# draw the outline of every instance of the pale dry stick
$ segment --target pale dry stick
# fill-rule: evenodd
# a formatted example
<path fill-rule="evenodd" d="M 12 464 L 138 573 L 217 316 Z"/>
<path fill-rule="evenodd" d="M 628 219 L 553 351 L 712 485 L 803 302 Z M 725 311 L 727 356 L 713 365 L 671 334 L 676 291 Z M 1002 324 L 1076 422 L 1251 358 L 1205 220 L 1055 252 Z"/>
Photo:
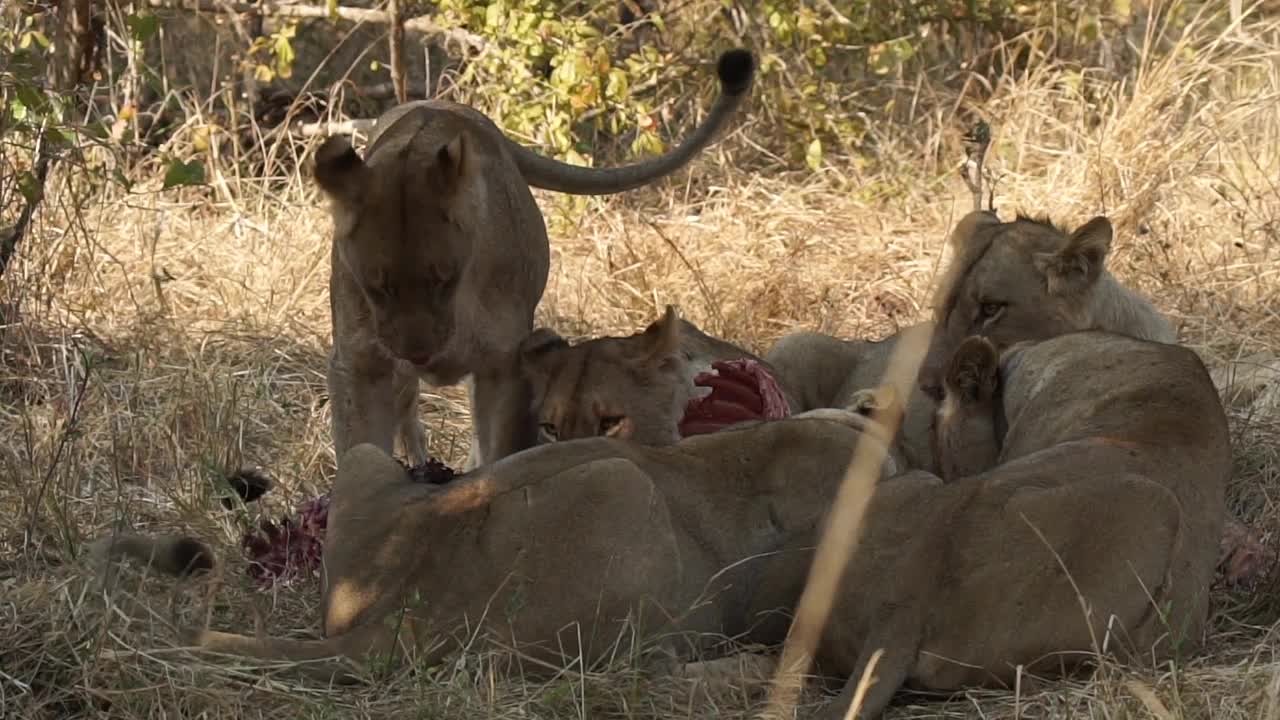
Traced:
<path fill-rule="evenodd" d="M 906 403 L 890 403 L 888 407 L 873 411 L 872 419 L 886 428 L 884 435 L 869 441 L 869 433 L 860 434 L 817 549 L 806 586 L 801 596 L 762 718 L 789 718 L 831 609 L 844 570 L 860 539 L 863 518 L 874 491 L 877 479 L 889 447 L 899 430 Z M 928 345 L 928 338 L 918 333 L 912 333 L 901 339 L 891 352 L 886 370 L 878 386 L 902 387 L 914 383 Z"/>
<path fill-rule="evenodd" d="M 975 211 L 983 211 L 983 186 L 985 158 L 990 142 L 990 126 L 984 121 L 980 119 L 962 139 L 965 145 L 966 161 L 961 169 L 961 175 L 966 185 L 972 193 Z M 994 209 L 993 192 L 989 203 L 990 209 Z"/>
<path fill-rule="evenodd" d="M 1149 686 L 1135 678 L 1124 681 L 1125 688 L 1145 706 L 1155 720 L 1173 720 L 1173 715 L 1165 704 L 1160 700 Z"/>
<path fill-rule="evenodd" d="M 843 720 L 854 720 L 864 701 L 867 690 L 870 686 L 873 672 L 883 654 L 883 649 L 877 649 L 870 658 L 864 670 L 849 707 Z"/>
<path fill-rule="evenodd" d="M 1022 664 L 1018 664 L 1015 669 L 1014 715 L 1015 720 L 1020 720 L 1021 716 L 1022 684 L 1022 680 L 1024 667 Z"/>
<path fill-rule="evenodd" d="M 319 122 L 299 124 L 290 129 L 304 137 L 339 135 L 367 134 L 372 128 L 375 121 L 370 119 L 356 119 L 347 121 L 333 122 Z"/>

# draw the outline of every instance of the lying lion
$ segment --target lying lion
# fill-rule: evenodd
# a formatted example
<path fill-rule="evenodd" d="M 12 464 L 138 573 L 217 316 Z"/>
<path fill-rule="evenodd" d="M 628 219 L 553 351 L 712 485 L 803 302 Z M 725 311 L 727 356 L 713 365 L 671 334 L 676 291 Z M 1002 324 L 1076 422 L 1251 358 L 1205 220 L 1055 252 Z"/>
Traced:
<path fill-rule="evenodd" d="M 644 331 L 625 337 L 600 337 L 571 345 L 548 327 L 535 330 L 521 345 L 521 368 L 532 388 L 532 409 L 540 424 L 540 443 L 601 436 L 632 440 L 643 444 L 666 445 L 681 439 L 680 422 L 691 400 L 703 390 L 694 384 L 698 374 L 710 371 L 715 361 L 749 358 L 768 370 L 768 364 L 738 346 L 707 334 L 692 323 L 679 317 L 674 306 L 668 306 L 663 317 L 650 324 Z M 796 401 L 782 384 L 781 391 L 790 411 Z"/>
<path fill-rule="evenodd" d="M 962 219 L 950 237 L 953 257 L 934 303 L 935 314 L 930 349 L 919 374 L 923 392 L 937 396 L 939 367 L 968 335 L 983 335 L 1000 350 L 1018 342 L 1044 339 L 1075 330 L 1098 329 L 1163 343 L 1177 343 L 1177 334 L 1168 320 L 1146 299 L 1121 284 L 1105 267 L 1114 235 L 1109 219 L 1099 215 L 1070 232 L 1046 221 L 1020 217 L 1004 224 L 991 212 L 973 212 Z M 1222 542 L 1223 565 L 1230 566 L 1252 553 L 1265 552 L 1252 531 L 1228 516 Z M 906 447 L 922 447 L 920 414 L 908 414 Z M 1226 569 L 1240 581 L 1252 581 L 1257 575 Z M 1266 566 L 1258 563 L 1252 572 L 1261 573 Z M 908 451 L 908 462 L 917 458 Z M 911 400 L 918 405 L 919 392 Z M 869 386 L 877 380 L 863 379 Z"/>
<path fill-rule="evenodd" d="M 1231 470 L 1231 447 L 1223 408 L 1209 375 L 1196 354 L 1187 348 L 1102 332 L 1076 332 L 1039 342 L 1015 344 L 998 357 L 995 345 L 978 337 L 964 340 L 947 365 L 935 445 L 945 453 L 975 452 L 946 462 L 972 470 L 995 459 L 996 466 L 948 484 L 917 470 L 880 484 L 867 511 L 861 542 L 846 570 L 817 657 L 823 671 L 849 677 L 845 690 L 826 710 L 826 717 L 842 718 L 865 666 L 876 649 L 885 649 L 861 715 L 875 718 L 901 686 L 948 692 L 976 686 L 1012 686 L 1019 667 L 1026 673 L 1050 673 L 1071 668 L 1103 651 L 1126 659 L 1165 658 L 1200 646 L 1225 509 L 1223 492 Z"/>
<path fill-rule="evenodd" d="M 942 364 L 971 333 L 987 336 L 999 349 L 1023 340 L 1039 340 L 1075 330 L 1098 329 L 1163 342 L 1174 342 L 1177 337 L 1171 325 L 1149 302 L 1121 284 L 1104 266 L 1112 240 L 1112 228 L 1107 218 L 1099 216 L 1071 231 L 1045 221 L 1021 216 L 1002 223 L 993 211 L 977 211 L 964 216 L 948 237 L 953 254 L 940 289 L 948 294 L 934 298 L 934 320 L 911 326 L 881 341 L 842 340 L 818 333 L 800 332 L 782 337 L 764 356 L 798 400 L 795 411 L 845 406 L 854 392 L 877 385 L 894 346 L 906 333 L 932 333 L 930 349 L 920 372 L 921 387 L 896 388 L 909 400 L 899 443 L 911 467 L 935 471 L 929 440 L 934 405 L 940 393 L 938 377 Z"/>
<path fill-rule="evenodd" d="M 882 340 L 845 340 L 814 332 L 798 332 L 781 337 L 765 355 L 765 359 L 776 370 L 780 382 L 791 389 L 796 401 L 795 409 L 800 412 L 826 407 L 843 407 L 851 403 L 859 394 L 877 386 L 886 373 L 889 359 L 899 341 L 911 335 L 930 334 L 933 324 L 926 322 L 909 326 Z M 900 431 L 893 443 L 906 459 L 908 467 L 934 471 L 935 467 L 929 440 L 934 404 L 913 382 L 892 389 L 897 396 L 908 400 Z"/>
<path fill-rule="evenodd" d="M 334 226 L 330 281 L 333 344 L 327 376 L 336 456 L 341 459 L 352 446 L 368 442 L 390 453 L 396 437 L 414 463 L 426 458 L 425 436 L 416 412 L 419 377 L 436 386 L 456 384 L 468 377 L 472 412 L 472 466 L 493 461 L 534 444 L 536 425 L 528 414 L 529 391 L 516 366 L 516 347 L 532 328 L 534 310 L 543 293 L 549 269 L 549 249 L 544 221 L 529 186 L 576 194 L 609 194 L 639 187 L 678 169 L 709 144 L 749 91 L 755 64 L 749 51 L 735 50 L 722 54 L 717 67 L 722 93 L 707 117 L 682 144 L 661 157 L 621 168 L 599 169 L 571 166 L 539 155 L 509 140 L 488 118 L 470 107 L 439 100 L 413 102 L 392 108 L 377 120 L 362 160 L 345 137 L 331 137 L 317 150 L 314 171 L 317 184 L 330 199 Z"/>
<path fill-rule="evenodd" d="M 332 492 L 325 546 L 322 607 L 324 640 L 261 638 L 207 630 L 190 633 L 190 643 L 207 650 L 292 662 L 340 657 L 360 663 L 402 651 L 430 664 L 463 647 L 478 627 L 497 644 L 560 667 L 580 654 L 588 664 L 606 655 L 627 627 L 683 656 L 695 656 L 726 638 L 773 645 L 784 637 L 815 543 L 815 532 L 834 495 L 860 432 L 884 441 L 883 429 L 857 413 L 822 409 L 819 416 L 760 423 L 691 438 L 669 447 L 648 447 L 603 437 L 536 447 L 469 472 L 444 485 L 413 483 L 407 468 L 380 448 L 365 443 L 350 450 L 339 466 Z M 191 538 L 124 536 L 100 539 L 93 554 L 101 560 L 128 555 L 171 573 L 212 566 L 212 552 Z M 358 677 L 346 663 L 325 662 L 302 667 L 310 674 L 327 680 Z M 882 476 L 894 475 L 898 468 L 888 459 Z"/>

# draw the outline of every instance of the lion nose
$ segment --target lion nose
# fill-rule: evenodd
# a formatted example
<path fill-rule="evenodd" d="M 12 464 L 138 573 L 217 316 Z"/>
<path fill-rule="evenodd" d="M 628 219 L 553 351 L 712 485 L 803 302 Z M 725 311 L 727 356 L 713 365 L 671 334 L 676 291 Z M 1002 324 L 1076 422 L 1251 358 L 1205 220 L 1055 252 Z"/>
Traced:
<path fill-rule="evenodd" d="M 417 353 L 408 355 L 405 359 L 417 366 L 424 366 L 429 364 L 433 358 L 433 354 L 429 353 Z"/>

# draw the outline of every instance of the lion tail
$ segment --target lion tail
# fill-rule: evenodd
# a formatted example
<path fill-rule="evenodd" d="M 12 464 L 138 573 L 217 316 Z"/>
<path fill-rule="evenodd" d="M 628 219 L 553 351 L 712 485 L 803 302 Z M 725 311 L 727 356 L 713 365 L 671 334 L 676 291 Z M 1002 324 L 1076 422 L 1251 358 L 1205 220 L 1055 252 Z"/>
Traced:
<path fill-rule="evenodd" d="M 121 533 L 100 538 L 90 545 L 88 555 L 93 562 L 105 571 L 118 559 L 128 557 L 140 562 L 149 568 L 174 576 L 184 576 L 211 570 L 215 564 L 214 554 L 208 546 L 200 540 L 186 536 L 172 535 L 146 536 L 129 533 Z"/>
<path fill-rule="evenodd" d="M 185 633 L 185 644 L 204 652 L 285 663 L 295 666 L 293 670 L 307 677 L 324 682 L 350 684 L 362 682 L 364 677 L 358 666 L 353 662 L 355 658 L 366 658 L 379 649 L 389 649 L 390 631 L 380 623 L 374 623 L 356 627 L 336 636 L 314 640 L 251 636 L 208 630 L 190 630 Z"/>
<path fill-rule="evenodd" d="M 376 622 L 352 628 L 337 636 L 316 640 L 258 637 L 200 629 L 183 630 L 183 644 L 200 651 L 295 664 L 297 671 L 305 676 L 333 683 L 361 682 L 362 675 L 351 660 L 368 657 L 372 652 L 391 649 L 395 642 L 394 634 L 381 623 Z M 130 558 L 153 570 L 180 577 L 211 570 L 215 564 L 214 554 L 207 544 L 192 537 L 177 535 L 148 536 L 130 533 L 122 533 L 99 538 L 90 545 L 88 555 L 105 581 L 117 559 Z"/>

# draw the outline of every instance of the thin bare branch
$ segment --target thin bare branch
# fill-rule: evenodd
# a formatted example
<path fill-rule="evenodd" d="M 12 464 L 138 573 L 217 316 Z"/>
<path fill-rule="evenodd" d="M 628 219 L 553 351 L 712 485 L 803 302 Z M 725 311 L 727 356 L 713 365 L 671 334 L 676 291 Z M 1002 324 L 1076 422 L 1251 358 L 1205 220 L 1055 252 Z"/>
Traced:
<path fill-rule="evenodd" d="M 963 138 L 967 159 L 961 170 L 962 177 L 973 196 L 974 211 L 983 211 L 983 189 L 985 157 L 990 143 L 990 127 L 986 122 L 980 119 L 975 125 Z M 993 195 L 989 200 L 987 209 L 993 209 Z"/>
<path fill-rule="evenodd" d="M 235 2 L 222 3 L 215 0 L 146 0 L 147 5 L 154 8 L 182 9 L 199 12 L 217 12 L 227 9 L 240 13 L 258 12 L 267 16 L 302 18 L 323 18 L 336 17 L 347 21 L 384 24 L 392 22 L 390 14 L 379 10 L 343 7 L 335 7 L 332 13 L 324 6 L 294 5 L 265 2 L 258 4 Z M 428 17 L 415 17 L 403 23 L 404 32 L 443 38 L 447 42 L 455 42 L 467 48 L 479 51 L 487 48 L 487 41 L 482 37 L 458 28 L 444 28 Z"/>
<path fill-rule="evenodd" d="M 399 0 L 388 0 L 387 10 L 390 20 L 391 28 L 389 34 L 389 54 L 390 72 L 397 102 L 405 103 L 407 99 L 405 80 L 404 53 L 404 24 Z"/>

